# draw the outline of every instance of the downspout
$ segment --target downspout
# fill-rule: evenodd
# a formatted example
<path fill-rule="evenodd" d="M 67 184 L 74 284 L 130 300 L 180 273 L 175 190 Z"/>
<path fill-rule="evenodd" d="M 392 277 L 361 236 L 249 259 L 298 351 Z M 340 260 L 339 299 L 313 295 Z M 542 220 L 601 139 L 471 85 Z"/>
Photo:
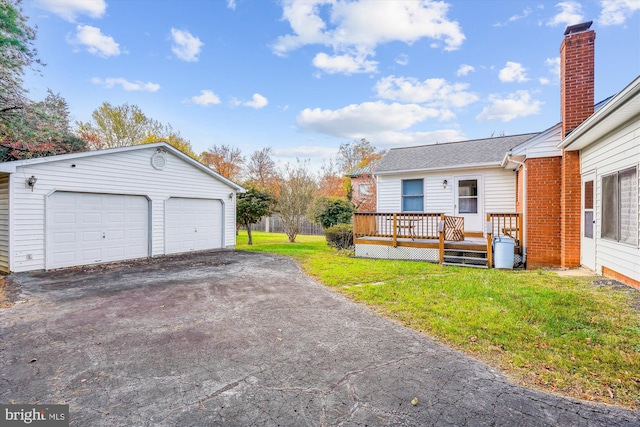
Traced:
<path fill-rule="evenodd" d="M 525 163 L 515 160 L 511 158 L 511 154 L 507 155 L 507 160 L 521 166 L 523 170 L 523 200 L 522 204 L 523 210 L 522 216 L 523 214 L 523 263 L 526 267 L 527 251 L 527 186 L 527 168 Z"/>

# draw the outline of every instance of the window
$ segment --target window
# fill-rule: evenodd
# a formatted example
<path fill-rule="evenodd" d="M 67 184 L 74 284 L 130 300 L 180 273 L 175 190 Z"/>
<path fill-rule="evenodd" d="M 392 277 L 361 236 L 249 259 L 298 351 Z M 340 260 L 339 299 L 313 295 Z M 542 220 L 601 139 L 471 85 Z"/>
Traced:
<path fill-rule="evenodd" d="M 602 224 L 601 237 L 603 238 L 615 240 L 619 242 L 637 245 L 638 241 L 638 188 L 639 188 L 636 168 L 635 167 L 602 177 Z"/>
<path fill-rule="evenodd" d="M 371 186 L 372 185 L 368 183 L 366 184 L 359 184 L 358 189 L 358 191 L 361 197 L 370 196 L 372 193 Z"/>
<path fill-rule="evenodd" d="M 584 181 L 583 199 L 584 213 L 584 237 L 593 239 L 594 218 L 593 193 L 593 185 L 594 181 Z"/>
<path fill-rule="evenodd" d="M 458 183 L 458 198 L 459 214 L 471 214 L 478 213 L 478 203 L 477 180 L 460 180 Z"/>
<path fill-rule="evenodd" d="M 414 179 L 412 180 L 402 180 L 402 212 L 422 212 L 424 208 L 423 197 L 423 179 Z"/>

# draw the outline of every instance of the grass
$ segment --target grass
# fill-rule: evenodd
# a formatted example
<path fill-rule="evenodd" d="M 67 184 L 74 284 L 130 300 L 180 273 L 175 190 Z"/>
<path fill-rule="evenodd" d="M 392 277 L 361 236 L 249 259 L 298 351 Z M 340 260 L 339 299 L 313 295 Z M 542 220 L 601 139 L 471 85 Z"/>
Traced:
<path fill-rule="evenodd" d="M 254 246 L 246 246 L 246 232 L 240 232 L 237 249 L 274 253 L 292 257 L 301 264 L 305 272 L 333 289 L 441 342 L 456 348 L 500 369 L 518 383 L 574 397 L 640 409 L 640 314 L 632 305 L 638 303 L 638 293 L 622 287 L 595 286 L 593 278 L 575 277 L 561 277 L 551 271 L 510 271 L 448 267 L 427 263 L 411 261 L 358 259 L 329 248 L 322 236 L 298 236 L 295 243 L 289 243 L 286 235 L 254 232 Z"/>

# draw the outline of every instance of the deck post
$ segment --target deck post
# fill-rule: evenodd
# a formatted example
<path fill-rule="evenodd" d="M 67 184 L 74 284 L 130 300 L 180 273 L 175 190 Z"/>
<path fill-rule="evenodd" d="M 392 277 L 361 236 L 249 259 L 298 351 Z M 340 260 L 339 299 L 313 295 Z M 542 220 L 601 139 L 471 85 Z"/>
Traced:
<path fill-rule="evenodd" d="M 492 242 L 493 224 L 491 220 L 490 214 L 486 214 L 486 225 L 487 247 L 487 256 L 488 268 L 492 268 L 493 264 Z"/>
<path fill-rule="evenodd" d="M 392 233 L 393 238 L 392 243 L 394 248 L 398 247 L 397 246 L 397 215 L 395 212 L 393 215 L 393 229 Z"/>
<path fill-rule="evenodd" d="M 444 237 L 445 215 L 441 214 L 439 226 L 439 260 L 440 264 L 444 264 Z"/>

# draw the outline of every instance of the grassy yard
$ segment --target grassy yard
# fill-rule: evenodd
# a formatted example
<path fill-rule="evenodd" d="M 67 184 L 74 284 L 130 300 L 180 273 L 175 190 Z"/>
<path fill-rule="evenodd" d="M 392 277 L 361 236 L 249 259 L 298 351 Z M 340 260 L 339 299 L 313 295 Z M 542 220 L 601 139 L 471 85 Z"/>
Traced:
<path fill-rule="evenodd" d="M 273 253 L 292 257 L 302 264 L 304 271 L 326 285 L 390 318 L 394 319 L 439 341 L 458 349 L 500 369 L 517 383 L 579 398 L 615 404 L 638 410 L 640 406 L 640 318 L 638 292 L 622 287 L 611 286 L 599 278 L 561 277 L 551 271 L 507 271 L 440 266 L 435 264 L 410 261 L 357 259 L 328 248 L 323 237 L 298 236 L 296 243 L 289 243 L 285 235 L 254 232 L 254 246 L 246 246 L 246 232 L 240 231 L 237 249 Z"/>

